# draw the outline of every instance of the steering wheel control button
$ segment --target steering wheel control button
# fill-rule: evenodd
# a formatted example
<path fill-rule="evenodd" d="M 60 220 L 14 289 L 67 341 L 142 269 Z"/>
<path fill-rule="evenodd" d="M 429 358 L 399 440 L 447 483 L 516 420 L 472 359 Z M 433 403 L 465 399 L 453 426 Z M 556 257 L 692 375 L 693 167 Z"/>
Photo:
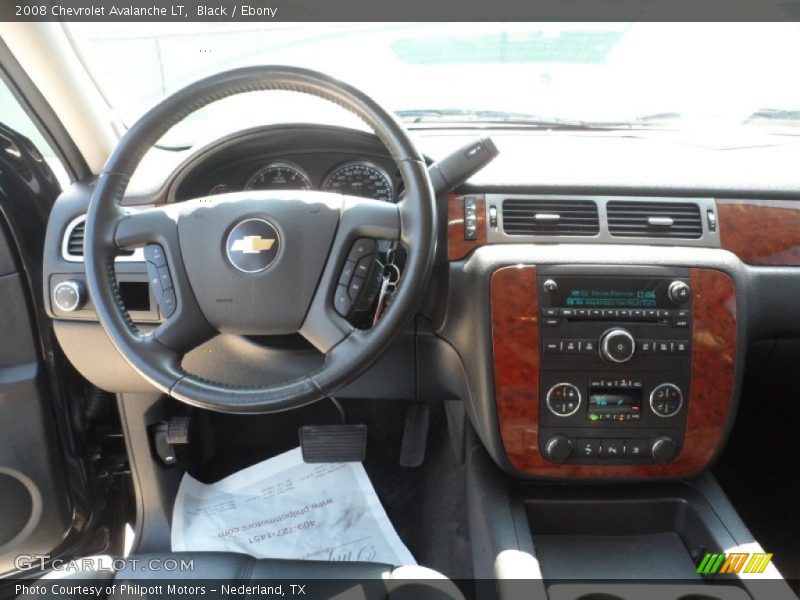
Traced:
<path fill-rule="evenodd" d="M 166 265 L 161 267 L 157 267 L 157 271 L 161 286 L 163 290 L 173 289 L 173 286 L 169 269 Z"/>
<path fill-rule="evenodd" d="M 160 302 L 159 303 L 159 307 L 162 314 L 165 318 L 170 318 L 175 311 L 177 306 L 176 294 L 172 288 L 164 291 Z"/>
<path fill-rule="evenodd" d="M 349 287 L 349 292 L 350 298 L 355 302 L 366 286 L 366 279 L 356 276 L 351 280 Z"/>
<path fill-rule="evenodd" d="M 158 267 L 156 267 L 154 263 L 146 262 L 146 269 L 150 286 L 155 298 L 156 302 L 160 304 L 163 294 L 163 288 L 161 282 L 161 278 L 158 271 Z"/>
<path fill-rule="evenodd" d="M 376 243 L 374 240 L 367 238 L 359 238 L 353 245 L 348 256 L 348 260 L 358 261 L 362 258 L 370 255 L 374 253 L 376 248 Z"/>
<path fill-rule="evenodd" d="M 343 266 L 339 281 L 339 284 L 348 285 L 354 274 L 357 263 L 354 261 L 347 260 Z"/>
<path fill-rule="evenodd" d="M 86 293 L 84 284 L 78 280 L 69 280 L 60 282 L 56 285 L 53 291 L 53 301 L 58 310 L 65 312 L 73 312 L 82 308 L 86 301 Z"/>
<path fill-rule="evenodd" d="M 546 399 L 546 403 L 550 411 L 555 415 L 561 417 L 567 417 L 576 413 L 581 405 L 581 393 L 575 385 L 568 383 L 559 383 L 552 387 L 547 394 Z"/>
<path fill-rule="evenodd" d="M 157 267 L 167 266 L 166 258 L 163 250 L 161 246 L 157 244 L 148 244 L 144 249 L 144 257 L 146 261 L 152 263 Z"/>
<path fill-rule="evenodd" d="M 370 254 L 369 256 L 365 256 L 359 260 L 355 269 L 355 275 L 360 277 L 365 278 L 369 275 L 373 262 L 373 258 Z"/>
<path fill-rule="evenodd" d="M 349 315 L 353 302 L 348 292 L 348 287 L 345 285 L 338 285 L 334 297 L 334 308 L 341 316 L 346 317 Z"/>
<path fill-rule="evenodd" d="M 635 351 L 636 345 L 634 338 L 627 330 L 619 328 L 615 328 L 607 331 L 602 335 L 600 342 L 600 354 L 607 360 L 614 363 L 624 363 L 631 359 Z"/>
<path fill-rule="evenodd" d="M 676 385 L 669 383 L 664 383 L 659 385 L 651 392 L 650 399 L 650 405 L 652 410 L 657 416 L 666 418 L 674 416 L 679 412 L 683 405 L 683 396 L 681 391 Z"/>
<path fill-rule="evenodd" d="M 263 271 L 270 267 L 279 255 L 281 243 L 277 229 L 268 221 L 258 218 L 249 218 L 241 222 L 231 229 L 226 240 L 226 253 L 229 263 L 240 272 L 251 274 Z"/>

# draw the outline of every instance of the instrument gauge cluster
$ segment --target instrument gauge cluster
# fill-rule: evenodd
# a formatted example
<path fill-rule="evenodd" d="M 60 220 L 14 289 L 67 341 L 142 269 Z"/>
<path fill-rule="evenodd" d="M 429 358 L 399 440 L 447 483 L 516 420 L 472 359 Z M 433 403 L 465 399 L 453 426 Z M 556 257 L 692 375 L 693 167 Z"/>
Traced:
<path fill-rule="evenodd" d="M 398 174 L 394 179 L 386 167 L 381 165 L 378 160 L 355 157 L 343 160 L 339 156 L 332 160 L 322 161 L 310 155 L 292 160 L 281 158 L 265 161 L 255 166 L 233 168 L 223 175 L 218 172 L 216 179 L 199 192 L 209 195 L 252 190 L 316 190 L 355 196 L 390 202 L 395 202 L 397 195 L 397 189 L 402 186 Z M 241 171 L 236 182 L 235 170 Z"/>

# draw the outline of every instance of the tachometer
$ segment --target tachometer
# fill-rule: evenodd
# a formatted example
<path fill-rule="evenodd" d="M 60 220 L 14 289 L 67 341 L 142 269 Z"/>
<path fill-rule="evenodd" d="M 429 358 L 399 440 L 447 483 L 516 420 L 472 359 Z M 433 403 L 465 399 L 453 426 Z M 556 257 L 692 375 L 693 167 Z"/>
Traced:
<path fill-rule="evenodd" d="M 245 185 L 245 190 L 306 190 L 311 189 L 311 181 L 307 174 L 298 166 L 293 163 L 286 161 L 281 161 L 268 164 L 257 171 L 249 178 Z"/>
<path fill-rule="evenodd" d="M 335 168 L 326 178 L 322 187 L 323 191 L 350 195 L 388 201 L 394 201 L 394 191 L 390 177 L 384 170 L 374 163 L 363 161 L 345 163 Z"/>

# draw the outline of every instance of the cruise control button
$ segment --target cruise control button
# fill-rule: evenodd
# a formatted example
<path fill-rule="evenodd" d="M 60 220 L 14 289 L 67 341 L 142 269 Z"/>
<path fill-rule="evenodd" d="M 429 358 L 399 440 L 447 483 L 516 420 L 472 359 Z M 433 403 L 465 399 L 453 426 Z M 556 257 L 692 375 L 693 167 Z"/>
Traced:
<path fill-rule="evenodd" d="M 167 266 L 157 267 L 158 276 L 163 290 L 172 289 L 173 286 L 169 270 Z"/>
<path fill-rule="evenodd" d="M 164 291 L 161 301 L 159 305 L 161 312 L 164 317 L 169 318 L 175 311 L 177 303 L 175 293 L 173 289 L 168 290 Z"/>
<path fill-rule="evenodd" d="M 157 244 L 147 244 L 144 249 L 144 257 L 146 261 L 152 263 L 158 267 L 165 266 L 167 263 L 164 252 L 161 246 Z"/>
<path fill-rule="evenodd" d="M 146 262 L 145 264 L 149 283 L 154 295 L 156 302 L 160 303 L 163 294 L 163 290 L 158 270 L 154 263 Z"/>
<path fill-rule="evenodd" d="M 352 246 L 348 259 L 357 261 L 363 257 L 371 254 L 375 251 L 376 243 L 374 240 L 367 238 L 360 238 Z"/>

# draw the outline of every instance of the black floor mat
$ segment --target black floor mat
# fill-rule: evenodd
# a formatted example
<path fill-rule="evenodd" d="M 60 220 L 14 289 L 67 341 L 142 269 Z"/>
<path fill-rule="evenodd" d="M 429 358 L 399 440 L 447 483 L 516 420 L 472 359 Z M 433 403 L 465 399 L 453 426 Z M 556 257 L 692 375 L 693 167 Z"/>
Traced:
<path fill-rule="evenodd" d="M 720 483 L 744 521 L 767 552 L 774 553 L 773 561 L 786 579 L 792 579 L 796 588 L 800 576 L 800 514 L 797 510 L 797 502 L 800 495 L 800 440 L 800 379 L 796 378 L 797 366 L 800 362 L 800 344 L 781 341 L 776 350 L 762 346 L 751 353 L 737 419 L 728 444 L 714 471 Z"/>
<path fill-rule="evenodd" d="M 388 515 L 400 536 L 420 565 L 432 568 L 452 578 L 470 578 L 472 574 L 466 511 L 466 495 L 464 466 L 458 464 L 449 445 L 447 426 L 441 407 L 434 407 L 431 416 L 431 424 L 426 460 L 419 468 L 406 468 L 398 466 L 405 415 L 405 404 L 398 402 L 352 400 L 344 401 L 349 423 L 366 423 L 369 428 L 365 468 Z M 302 425 L 339 423 L 339 414 L 330 402 L 324 401 L 314 405 L 293 411 L 271 415 L 244 416 L 204 413 L 200 415 L 206 448 L 194 452 L 196 457 L 206 455 L 207 459 L 196 458 L 188 470 L 195 478 L 207 483 L 216 481 L 239 470 L 298 446 L 298 428 Z"/>

